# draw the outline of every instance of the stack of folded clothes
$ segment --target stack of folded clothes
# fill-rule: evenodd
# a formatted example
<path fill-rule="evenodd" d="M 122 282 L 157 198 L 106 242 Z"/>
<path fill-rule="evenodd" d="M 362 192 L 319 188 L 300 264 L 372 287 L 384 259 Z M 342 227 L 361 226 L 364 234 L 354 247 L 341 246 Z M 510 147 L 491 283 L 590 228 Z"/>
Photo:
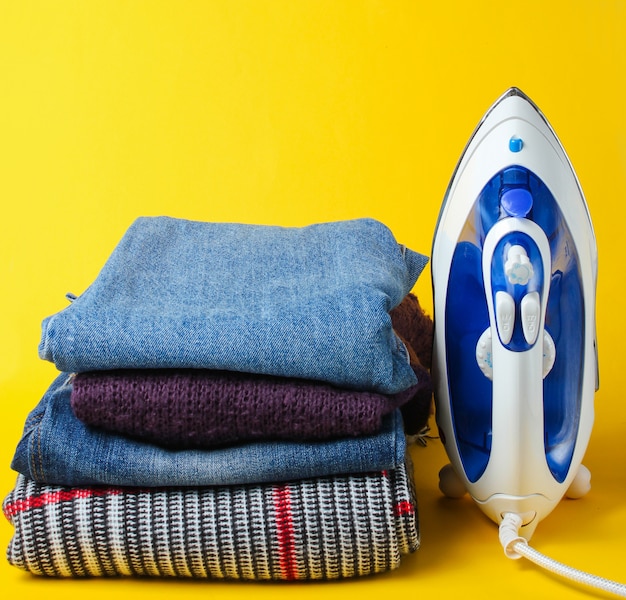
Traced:
<path fill-rule="evenodd" d="M 335 579 L 396 569 L 402 556 L 419 547 L 417 511 L 405 434 L 416 434 L 427 424 L 431 395 L 429 371 L 432 324 L 410 292 L 428 259 L 398 244 L 385 226 L 369 218 L 297 228 L 198 222 L 162 217 L 139 218 L 127 231 L 92 285 L 64 310 L 44 320 L 40 356 L 55 363 L 61 372 L 28 418 L 12 464 L 19 477 L 2 508 L 15 529 L 7 554 L 10 563 L 34 574 L 55 576 L 98 576 L 131 575 L 269 580 Z"/>

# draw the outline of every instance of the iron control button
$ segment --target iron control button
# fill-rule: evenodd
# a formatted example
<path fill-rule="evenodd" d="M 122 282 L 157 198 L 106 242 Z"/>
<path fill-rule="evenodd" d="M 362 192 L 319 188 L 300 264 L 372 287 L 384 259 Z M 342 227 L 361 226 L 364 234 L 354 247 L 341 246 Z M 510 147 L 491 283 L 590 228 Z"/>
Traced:
<path fill-rule="evenodd" d="M 532 346 L 537 339 L 539 330 L 540 314 L 540 298 L 538 292 L 530 292 L 523 297 L 520 304 L 521 323 L 524 336 L 527 342 Z"/>
<path fill-rule="evenodd" d="M 508 280 L 511 284 L 526 285 L 534 274 L 532 265 L 525 249 L 519 245 L 512 245 L 508 251 L 507 255 L 507 259 L 504 266 L 505 274 Z"/>
<path fill-rule="evenodd" d="M 515 303 L 513 297 L 505 291 L 498 291 L 495 296 L 495 315 L 498 332 L 502 343 L 505 345 L 510 342 L 513 334 L 515 321 Z"/>
<path fill-rule="evenodd" d="M 527 216 L 533 207 L 533 198 L 529 190 L 519 187 L 507 190 L 503 193 L 500 200 L 501 206 L 509 216 L 522 218 Z"/>

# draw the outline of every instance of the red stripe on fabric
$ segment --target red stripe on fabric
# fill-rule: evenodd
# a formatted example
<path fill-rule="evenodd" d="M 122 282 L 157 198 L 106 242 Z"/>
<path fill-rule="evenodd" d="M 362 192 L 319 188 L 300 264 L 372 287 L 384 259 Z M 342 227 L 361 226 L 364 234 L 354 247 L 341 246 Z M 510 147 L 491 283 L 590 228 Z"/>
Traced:
<path fill-rule="evenodd" d="M 397 516 L 407 515 L 411 515 L 415 513 L 415 507 L 411 502 L 407 501 L 401 501 L 394 506 L 394 515 Z"/>
<path fill-rule="evenodd" d="M 279 551 L 279 558 L 281 571 L 284 579 L 289 580 L 294 580 L 298 578 L 297 564 L 295 553 L 295 539 L 293 523 L 293 516 L 291 508 L 290 491 L 289 486 L 279 486 L 274 488 L 273 493 L 273 501 L 275 513 Z"/>
<path fill-rule="evenodd" d="M 31 509 L 73 500 L 79 498 L 86 498 L 110 495 L 119 495 L 123 490 L 116 488 L 104 488 L 100 489 L 92 488 L 73 488 L 75 489 L 60 490 L 53 492 L 47 492 L 39 495 L 27 497 L 5 505 L 3 511 L 7 519 L 9 519 L 17 514 Z"/>

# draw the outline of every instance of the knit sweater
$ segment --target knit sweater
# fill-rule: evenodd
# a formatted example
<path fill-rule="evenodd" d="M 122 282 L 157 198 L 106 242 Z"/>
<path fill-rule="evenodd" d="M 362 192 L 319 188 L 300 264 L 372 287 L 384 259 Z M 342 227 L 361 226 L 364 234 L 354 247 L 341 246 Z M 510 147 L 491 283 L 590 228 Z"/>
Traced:
<path fill-rule="evenodd" d="M 268 439 L 307 440 L 322 440 L 331 438 L 372 434 L 380 430 L 382 417 L 407 402 L 426 389 L 429 397 L 430 378 L 424 370 L 420 384 L 393 396 L 342 389 L 318 382 L 237 373 L 202 370 L 121 370 L 113 371 L 79 373 L 74 376 L 71 403 L 75 415 L 86 424 L 133 437 L 167 447 L 180 448 L 200 448 L 240 442 Z"/>
<path fill-rule="evenodd" d="M 419 545 L 417 511 L 409 463 L 390 471 L 294 481 L 289 483 L 218 487 L 149 489 L 108 487 L 63 487 L 38 484 L 21 475 L 3 503 L 4 513 L 15 529 L 6 554 L 10 564 L 37 575 L 69 577 L 129 575 L 172 577 L 263 580 L 300 580 L 335 579 L 377 573 L 399 567 L 401 556 L 417 549 Z"/>

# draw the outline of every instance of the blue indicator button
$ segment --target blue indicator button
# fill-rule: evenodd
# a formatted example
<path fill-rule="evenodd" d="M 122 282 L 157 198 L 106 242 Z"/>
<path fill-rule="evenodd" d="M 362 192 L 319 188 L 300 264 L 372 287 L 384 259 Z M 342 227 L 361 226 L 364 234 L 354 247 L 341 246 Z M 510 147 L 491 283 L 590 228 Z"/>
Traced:
<path fill-rule="evenodd" d="M 509 150 L 512 152 L 516 153 L 521 151 L 523 147 L 523 142 L 521 138 L 515 137 L 511 137 L 509 141 Z"/>
<path fill-rule="evenodd" d="M 531 194 L 526 188 L 513 188 L 506 191 L 501 195 L 500 202 L 502 207 L 509 216 L 514 217 L 526 217 L 532 208 L 533 204 L 533 199 Z"/>

